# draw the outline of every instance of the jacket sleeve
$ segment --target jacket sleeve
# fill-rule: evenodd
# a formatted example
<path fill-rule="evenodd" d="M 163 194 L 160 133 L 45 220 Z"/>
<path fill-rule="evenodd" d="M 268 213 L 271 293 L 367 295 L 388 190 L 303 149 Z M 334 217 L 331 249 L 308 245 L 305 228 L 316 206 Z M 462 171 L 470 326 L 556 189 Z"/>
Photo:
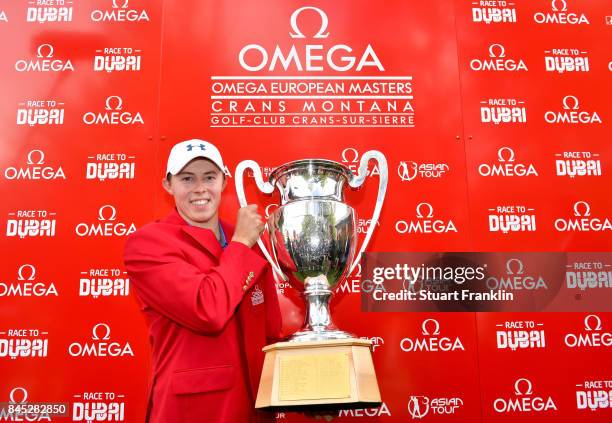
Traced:
<path fill-rule="evenodd" d="M 179 324 L 201 334 L 211 335 L 221 331 L 233 315 L 244 295 L 265 271 L 266 261 L 242 243 L 230 242 L 221 255 L 218 265 L 205 272 L 188 262 L 182 252 L 172 245 L 172 241 L 165 238 L 163 234 L 137 232 L 128 239 L 125 249 L 125 263 L 128 274 L 139 298 L 146 305 Z"/>
<path fill-rule="evenodd" d="M 274 343 L 280 341 L 282 337 L 282 320 L 276 284 L 271 266 L 267 264 L 267 270 L 264 276 L 265 280 L 264 283 L 265 289 L 264 293 L 266 300 L 266 337 L 268 343 Z"/>

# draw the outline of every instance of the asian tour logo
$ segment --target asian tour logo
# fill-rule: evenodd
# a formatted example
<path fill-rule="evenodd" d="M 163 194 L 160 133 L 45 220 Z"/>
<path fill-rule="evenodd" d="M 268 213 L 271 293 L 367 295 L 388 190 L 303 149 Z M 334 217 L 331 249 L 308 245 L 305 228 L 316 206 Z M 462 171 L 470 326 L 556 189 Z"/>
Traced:
<path fill-rule="evenodd" d="M 369 337 L 365 336 L 360 338 L 361 339 L 367 340 L 371 342 L 371 349 L 373 354 L 376 350 L 376 349 L 384 345 L 384 338 L 383 338 L 379 336 L 375 336 Z"/>
<path fill-rule="evenodd" d="M 88 422 L 99 421 L 125 421 L 125 395 L 112 392 L 82 392 L 84 393 L 74 395 L 74 401 L 72 404 L 72 421 L 84 421 Z"/>
<path fill-rule="evenodd" d="M 578 49 L 553 49 L 545 51 L 545 68 L 547 72 L 557 72 L 561 74 L 569 72 L 589 72 L 589 59 L 586 51 L 582 51 Z"/>
<path fill-rule="evenodd" d="M 93 69 L 97 72 L 105 72 L 109 73 L 116 72 L 125 72 L 140 71 L 141 67 L 142 50 L 128 47 L 110 47 L 99 50 L 96 50 L 96 55 L 94 56 Z"/>
<path fill-rule="evenodd" d="M 0 331 L 0 358 L 9 358 L 13 360 L 18 358 L 39 357 L 46 357 L 48 348 L 48 332 L 41 331 L 37 329 L 9 329 L 6 331 Z"/>
<path fill-rule="evenodd" d="M 486 279 L 486 285 L 489 290 L 530 290 L 549 289 L 545 279 L 540 275 L 533 275 L 525 272 L 525 267 L 522 261 L 517 258 L 510 258 L 506 263 L 506 275 L 498 277 L 494 276 L 491 276 Z"/>
<path fill-rule="evenodd" d="M 35 58 L 27 60 L 23 59 L 17 60 L 14 66 L 16 71 L 21 72 L 61 72 L 74 71 L 74 67 L 69 59 L 59 59 L 54 56 L 55 50 L 53 46 L 45 43 L 38 46 Z"/>
<path fill-rule="evenodd" d="M 549 24 L 572 25 L 579 25 L 583 24 L 588 25 L 590 24 L 588 17 L 584 13 L 569 11 L 567 0 L 551 0 L 550 9 L 547 11 L 536 12 L 533 17 L 534 21 L 538 24 Z"/>
<path fill-rule="evenodd" d="M 484 59 L 475 58 L 470 61 L 470 68 L 474 71 L 512 72 L 529 71 L 525 63 L 522 59 L 511 58 L 506 56 L 506 48 L 500 44 L 495 43 L 490 45 L 488 49 L 489 57 Z"/>
<path fill-rule="evenodd" d="M 480 118 L 482 123 L 492 123 L 496 125 L 508 123 L 526 123 L 526 111 L 525 102 L 521 100 L 510 98 L 498 98 L 494 99 L 489 99 L 481 102 L 480 113 Z"/>
<path fill-rule="evenodd" d="M 505 206 L 499 206 L 489 209 L 488 222 L 489 232 L 500 232 L 506 234 L 513 232 L 532 232 L 536 231 L 536 219 L 535 210 L 522 205 L 507 205 Z"/>
<path fill-rule="evenodd" d="M 564 338 L 565 345 L 570 348 L 608 348 L 612 347 L 612 334 L 608 329 L 604 329 L 602 320 L 597 314 L 590 314 L 584 317 L 584 331 L 577 333 L 568 333 Z"/>
<path fill-rule="evenodd" d="M 372 223 L 372 219 L 368 219 L 358 218 L 357 221 L 356 230 L 357 234 L 366 234 L 369 228 Z M 380 226 L 380 222 L 378 221 L 377 220 L 376 225 L 378 227 Z"/>
<path fill-rule="evenodd" d="M 7 220 L 6 237 L 17 237 L 21 239 L 28 237 L 54 237 L 56 228 L 56 212 L 49 212 L 45 210 L 17 210 L 19 211 L 9 213 L 9 219 Z"/>
<path fill-rule="evenodd" d="M 107 0 L 106 3 L 110 5 L 111 8 L 101 9 L 96 9 L 91 12 L 90 17 L 93 22 L 149 22 L 150 19 L 146 10 L 144 9 L 137 9 L 130 7 L 129 0 Z"/>
<path fill-rule="evenodd" d="M 243 46 L 238 55 L 238 60 L 243 70 L 250 72 L 258 72 L 262 70 L 273 72 L 282 70 L 287 71 L 309 72 L 332 71 L 340 72 L 370 70 L 377 70 L 381 72 L 385 70 L 370 43 L 365 49 L 354 52 L 353 48 L 345 44 L 332 44 L 328 39 L 330 34 L 328 30 L 329 20 L 327 14 L 322 9 L 311 6 L 305 6 L 295 10 L 290 17 L 290 38 L 296 41 L 287 51 L 277 44 L 270 48 L 254 43 Z M 300 25 L 304 18 L 316 19 L 316 31 L 310 31 Z M 310 40 L 315 40 L 310 44 L 306 44 Z"/>
<path fill-rule="evenodd" d="M 66 179 L 62 166 L 50 166 L 45 163 L 45 153 L 41 150 L 36 149 L 29 152 L 26 157 L 25 166 L 23 165 L 19 167 L 9 167 L 4 170 L 4 177 L 8 180 L 45 180 Z"/>
<path fill-rule="evenodd" d="M 35 22 L 43 24 L 45 23 L 60 22 L 68 22 L 72 21 L 73 13 L 72 1 L 60 0 L 51 1 L 37 0 L 35 5 L 33 1 L 27 2 L 31 5 L 27 8 L 26 21 L 29 22 Z"/>
<path fill-rule="evenodd" d="M 91 341 L 85 342 L 75 342 L 71 344 L 68 349 L 69 354 L 74 357 L 116 357 L 135 356 L 129 342 L 116 342 L 111 339 L 111 330 L 109 325 L 104 323 L 99 323 L 93 326 L 92 331 Z"/>
<path fill-rule="evenodd" d="M 410 414 L 412 419 L 422 419 L 428 414 L 429 410 L 429 398 L 424 396 L 414 395 L 409 398 L 408 403 L 408 410 Z"/>
<path fill-rule="evenodd" d="M 265 164 L 260 166 L 262 176 L 264 180 L 268 180 L 270 175 L 277 167 L 275 166 L 270 166 Z M 246 170 L 245 174 L 247 177 L 254 178 L 254 174 L 252 170 L 250 168 Z M 227 177 L 227 172 L 230 172 L 226 164 L 225 168 L 225 172 Z"/>
<path fill-rule="evenodd" d="M 586 125 L 597 124 L 602 124 L 602 120 L 597 111 L 588 111 L 581 109 L 579 100 L 576 96 L 570 95 L 566 95 L 562 100 L 562 110 L 553 111 L 551 110 L 545 112 L 544 117 L 545 121 L 550 124 L 582 124 Z"/>
<path fill-rule="evenodd" d="M 86 180 L 93 180 L 104 181 L 111 180 L 130 180 L 135 178 L 135 156 L 122 153 L 99 153 L 93 156 L 88 156 L 88 161 L 86 164 Z"/>
<path fill-rule="evenodd" d="M 568 264 L 565 276 L 566 286 L 569 289 L 577 289 L 581 291 L 604 288 L 605 289 L 612 288 L 612 265 L 599 261 L 586 261 L 584 262 L 576 262 Z"/>
<path fill-rule="evenodd" d="M 434 209 L 432 205 L 423 201 L 416 206 L 416 219 L 411 221 L 399 220 L 396 222 L 395 229 L 399 234 L 426 233 L 428 234 L 433 233 L 439 234 L 453 232 L 457 233 L 458 231 L 455 225 L 451 219 L 439 219 L 434 216 Z"/>
<path fill-rule="evenodd" d="M 0 281 L 0 297 L 31 297 L 54 296 L 58 296 L 58 292 L 53 282 L 48 282 L 37 280 L 36 277 L 37 269 L 31 264 L 22 264 L 17 271 L 17 282 L 10 282 Z"/>
<path fill-rule="evenodd" d="M 104 110 L 103 112 L 86 112 L 83 116 L 82 120 L 87 125 L 131 125 L 144 124 L 144 122 L 140 112 L 131 112 L 123 110 L 123 99 L 119 96 L 111 95 L 106 98 Z"/>
<path fill-rule="evenodd" d="M 591 207 L 589 203 L 585 201 L 576 201 L 573 206 L 573 216 L 569 218 L 559 218 L 555 220 L 554 225 L 555 229 L 560 232 L 599 232 L 612 231 L 612 223 L 608 217 L 595 217 L 591 216 Z"/>
<path fill-rule="evenodd" d="M 97 236 L 106 237 L 110 237 L 117 236 L 122 237 L 127 236 L 136 231 L 136 225 L 132 222 L 117 222 L 117 212 L 114 206 L 108 204 L 100 207 L 98 211 L 98 221 L 91 223 L 80 223 L 75 227 L 75 231 L 78 236 L 85 237 L 93 237 Z"/>
<path fill-rule="evenodd" d="M 546 347 L 545 332 L 542 328 L 544 324 L 531 321 L 507 321 L 502 324 L 497 324 L 498 329 L 496 332 L 496 343 L 497 349 L 502 350 L 508 349 L 512 351 L 523 349 L 538 349 Z"/>
<path fill-rule="evenodd" d="M 397 171 L 400 178 L 403 182 L 410 182 L 418 177 L 422 179 L 439 179 L 446 175 L 450 168 L 448 164 L 444 163 L 420 163 L 413 161 L 400 161 Z"/>
<path fill-rule="evenodd" d="M 422 324 L 422 336 L 413 338 L 407 337 L 403 338 L 400 342 L 400 348 L 405 352 L 452 352 L 460 350 L 465 352 L 465 348 L 459 337 L 440 336 L 440 323 L 435 319 L 430 318 L 424 320 Z"/>
<path fill-rule="evenodd" d="M 590 381 L 586 381 L 581 384 L 576 384 L 576 404 L 577 410 L 589 410 L 590 412 L 594 412 L 598 410 L 612 409 L 612 380 L 592 380 Z"/>
<path fill-rule="evenodd" d="M 19 103 L 19 106 L 17 110 L 16 123 L 18 125 L 27 125 L 31 127 L 37 125 L 62 125 L 64 122 L 64 103 L 53 100 L 27 100 L 29 101 Z"/>
<path fill-rule="evenodd" d="M 91 269 L 81 273 L 81 277 L 79 283 L 79 296 L 87 296 L 96 299 L 100 297 L 104 297 L 129 296 L 129 279 L 126 271 L 114 268 L 112 269 Z"/>
<path fill-rule="evenodd" d="M 372 351 L 374 354 L 375 350 L 383 345 L 384 345 L 384 339 L 381 337 L 377 336 L 373 336 L 373 337 L 368 338 L 372 343 Z"/>
<path fill-rule="evenodd" d="M 411 395 L 409 398 L 407 407 L 410 415 L 413 420 L 418 420 L 422 419 L 431 413 L 431 415 L 436 415 L 440 416 L 447 415 L 453 415 L 463 406 L 464 402 L 460 397 L 436 397 L 432 398 L 422 395 Z"/>
<path fill-rule="evenodd" d="M 552 397 L 548 395 L 534 394 L 533 385 L 529 379 L 523 378 L 518 378 L 514 384 L 514 396 L 506 398 L 498 398 L 493 401 L 493 409 L 498 413 L 544 413 L 558 410 L 556 405 Z"/>
<path fill-rule="evenodd" d="M 566 151 L 566 152 L 554 154 L 557 158 L 555 162 L 556 176 L 568 176 L 572 178 L 583 176 L 601 176 L 602 174 L 600 154 L 587 151 Z"/>
<path fill-rule="evenodd" d="M 503 146 L 497 151 L 498 163 L 483 163 L 478 166 L 478 173 L 482 176 L 489 177 L 493 176 L 510 177 L 518 177 L 539 176 L 538 173 L 533 164 L 517 162 L 516 159 L 514 150 L 512 148 Z"/>
<path fill-rule="evenodd" d="M 480 0 L 477 2 L 472 2 L 472 21 L 476 23 L 482 22 L 486 24 L 499 23 L 516 23 L 517 19 L 515 3 L 504 0 Z"/>

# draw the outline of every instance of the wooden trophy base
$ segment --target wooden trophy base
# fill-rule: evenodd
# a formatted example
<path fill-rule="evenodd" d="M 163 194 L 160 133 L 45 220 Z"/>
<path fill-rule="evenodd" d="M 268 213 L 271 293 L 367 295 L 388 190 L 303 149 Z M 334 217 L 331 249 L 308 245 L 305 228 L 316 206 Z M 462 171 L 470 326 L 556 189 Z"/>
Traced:
<path fill-rule="evenodd" d="M 281 342 L 267 346 L 262 350 L 266 353 L 255 408 L 279 411 L 292 411 L 326 409 L 372 408 L 381 405 L 381 400 L 370 349 L 371 341 L 353 338 L 346 339 L 306 342 Z"/>

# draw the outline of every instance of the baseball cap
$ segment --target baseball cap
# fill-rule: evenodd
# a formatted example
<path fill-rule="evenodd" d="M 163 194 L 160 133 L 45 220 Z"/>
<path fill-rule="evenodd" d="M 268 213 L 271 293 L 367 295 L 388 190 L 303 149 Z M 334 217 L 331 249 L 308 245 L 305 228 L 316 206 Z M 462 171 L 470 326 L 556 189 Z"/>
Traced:
<path fill-rule="evenodd" d="M 223 171 L 224 167 L 221 155 L 218 149 L 212 144 L 206 141 L 198 139 L 191 139 L 175 144 L 169 154 L 166 174 L 171 173 L 169 174 L 175 175 L 181 171 L 189 162 L 195 158 L 202 157 L 210 160 Z"/>

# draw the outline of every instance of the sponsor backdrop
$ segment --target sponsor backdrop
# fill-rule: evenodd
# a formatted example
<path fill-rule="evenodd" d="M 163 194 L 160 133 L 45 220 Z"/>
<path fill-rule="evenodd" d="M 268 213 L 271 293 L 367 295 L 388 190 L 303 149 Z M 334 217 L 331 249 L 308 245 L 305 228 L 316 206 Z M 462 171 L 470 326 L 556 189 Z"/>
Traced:
<path fill-rule="evenodd" d="M 196 136 L 216 143 L 224 153 L 229 181 L 221 214 L 233 222 L 238 205 L 233 186 L 234 167 L 243 159 L 255 159 L 268 175 L 275 166 L 297 158 L 318 157 L 339 161 L 356 170 L 361 154 L 373 148 L 385 153 L 389 164 L 389 191 L 370 249 L 375 252 L 481 251 L 602 252 L 611 251 L 610 147 L 612 6 L 604 0 L 496 0 L 284 1 L 0 0 L 0 90 L 0 160 L 2 265 L 0 271 L 0 402 L 59 403 L 67 414 L 52 421 L 143 421 L 149 365 L 148 337 L 121 260 L 124 241 L 136 228 L 168 212 L 173 203 L 160 189 L 167 153 L 173 143 Z M 379 409 L 341 411 L 337 421 L 462 421 L 466 422 L 553 421 L 603 422 L 612 420 L 612 316 L 609 312 L 551 313 L 362 313 L 359 293 L 365 288 L 358 271 L 340 286 L 333 304 L 339 326 L 374 341 L 373 354 L 384 403 Z M 567 265 L 569 276 L 560 281 L 580 296 L 610 297 L 612 262 L 607 255 L 584 255 Z M 360 239 L 367 228 L 377 191 L 379 168 L 371 166 L 364 188 L 346 198 L 358 210 Z M 552 282 L 514 261 L 498 284 L 506 290 L 548 289 Z M 303 314 L 293 288 L 279 283 L 287 333 L 298 327 Z M 258 195 L 253 178 L 247 178 L 247 196 L 266 213 L 278 204 L 278 196 Z M 280 421 L 304 421 L 303 415 L 279 414 Z"/>

